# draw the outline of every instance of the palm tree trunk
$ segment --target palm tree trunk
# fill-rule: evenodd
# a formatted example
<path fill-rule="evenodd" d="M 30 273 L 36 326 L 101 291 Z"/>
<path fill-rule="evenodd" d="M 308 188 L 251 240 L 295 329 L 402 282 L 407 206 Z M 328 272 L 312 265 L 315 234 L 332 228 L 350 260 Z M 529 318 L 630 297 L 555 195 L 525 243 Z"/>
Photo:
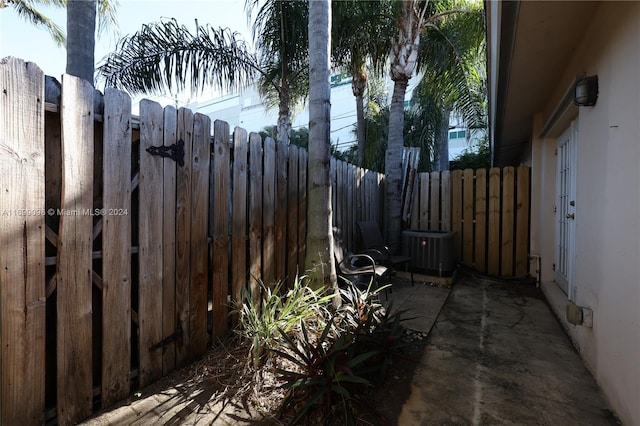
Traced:
<path fill-rule="evenodd" d="M 357 133 L 357 141 L 358 147 L 357 156 L 358 164 L 362 167 L 364 160 L 364 154 L 366 146 L 365 118 L 364 115 L 364 99 L 363 95 L 356 96 L 356 105 L 357 125 L 356 129 Z"/>
<path fill-rule="evenodd" d="M 433 170 L 436 171 L 442 171 L 449 170 L 449 150 L 448 137 L 450 113 L 451 109 L 446 107 L 442 110 L 442 114 L 438 130 L 436 134 L 436 148 L 437 158 Z"/>
<path fill-rule="evenodd" d="M 337 290 L 337 279 L 333 251 L 332 216 L 330 178 L 330 66 L 330 23 L 331 5 L 330 0 L 310 0 L 309 5 L 309 146 L 307 196 L 307 236 L 306 240 L 307 250 L 305 266 L 313 288 L 325 287 Z"/>
<path fill-rule="evenodd" d="M 367 80 L 366 74 L 363 69 L 361 72 L 357 73 L 352 76 L 352 91 L 356 99 L 356 108 L 357 124 L 356 128 L 357 134 L 357 156 L 358 164 L 362 166 L 364 158 L 364 152 L 366 144 L 365 135 L 364 101 L 364 93 L 366 88 Z"/>
<path fill-rule="evenodd" d="M 277 125 L 277 130 L 276 141 L 285 143 L 287 145 L 289 144 L 291 128 L 290 107 L 290 95 L 287 83 L 284 80 L 279 92 L 279 111 Z"/>
<path fill-rule="evenodd" d="M 402 163 L 403 141 L 404 115 L 404 100 L 409 79 L 403 78 L 394 79 L 394 89 L 390 107 L 389 126 L 388 144 L 385 159 L 386 187 L 386 207 L 387 233 L 386 238 L 390 246 L 399 246 L 401 234 L 402 183 Z"/>
<path fill-rule="evenodd" d="M 68 0 L 67 5 L 67 56 L 66 73 L 83 79 L 89 81 L 93 86 L 94 82 L 94 70 L 95 66 L 94 61 L 96 18 L 96 0 Z"/>

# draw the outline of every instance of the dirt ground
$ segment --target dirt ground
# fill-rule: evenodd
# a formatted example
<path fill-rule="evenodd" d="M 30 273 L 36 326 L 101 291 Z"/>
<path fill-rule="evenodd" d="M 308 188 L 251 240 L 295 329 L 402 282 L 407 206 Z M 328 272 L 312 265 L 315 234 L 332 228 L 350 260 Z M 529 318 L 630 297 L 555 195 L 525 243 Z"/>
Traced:
<path fill-rule="evenodd" d="M 275 425 L 284 424 L 274 416 L 285 392 L 266 375 L 259 390 L 252 385 L 251 373 L 246 364 L 246 351 L 230 341 L 211 349 L 203 360 L 175 372 L 85 422 L 86 425 L 143 425 L 154 424 L 177 425 Z M 380 386 L 371 404 L 378 416 L 382 425 L 396 425 L 404 403 L 410 396 L 412 378 L 424 351 L 427 333 L 446 297 L 450 288 L 437 288 L 418 281 L 413 288 L 407 279 L 399 276 L 394 283 L 394 291 L 388 296 L 395 309 L 407 309 L 407 329 L 404 339 L 413 343 L 404 348 L 394 361 L 384 384 Z M 428 286 L 431 291 L 438 293 L 438 297 L 427 297 L 425 291 Z M 422 296 L 428 299 L 430 303 L 419 301 Z M 312 419 L 309 424 L 316 423 Z"/>
<path fill-rule="evenodd" d="M 135 425 L 158 424 L 175 425 L 184 424 L 239 425 L 277 425 L 282 423 L 273 416 L 284 393 L 267 385 L 255 395 L 249 383 L 250 377 L 239 372 L 244 361 L 239 358 L 237 367 L 227 365 L 231 372 L 215 374 L 216 360 L 223 356 L 235 358 L 230 349 L 217 348 L 212 350 L 204 361 L 177 371 L 146 388 L 117 405 L 86 422 L 87 425 Z M 383 425 L 395 425 L 404 403 L 409 397 L 411 390 L 411 380 L 420 360 L 424 347 L 424 340 L 405 348 L 402 354 L 396 358 L 385 382 L 379 389 L 373 405 Z"/>

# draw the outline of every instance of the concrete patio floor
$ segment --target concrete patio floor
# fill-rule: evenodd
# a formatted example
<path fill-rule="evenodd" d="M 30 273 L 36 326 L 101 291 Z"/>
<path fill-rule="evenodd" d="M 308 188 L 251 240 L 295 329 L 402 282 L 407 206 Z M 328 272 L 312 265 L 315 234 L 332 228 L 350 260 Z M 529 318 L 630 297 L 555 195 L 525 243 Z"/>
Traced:
<path fill-rule="evenodd" d="M 403 426 L 434 425 L 609 425 L 618 424 L 594 380 L 546 303 L 541 291 L 533 285 L 487 279 L 463 273 L 458 275 L 456 283 L 433 324 L 421 361 L 413 377 L 410 396 L 403 407 L 396 424 Z M 441 290 L 423 285 L 412 289 L 397 286 L 392 297 L 401 306 L 413 307 L 422 304 L 422 297 L 440 299 Z M 434 312 L 425 312 L 422 318 L 424 322 L 418 326 L 427 328 Z"/>

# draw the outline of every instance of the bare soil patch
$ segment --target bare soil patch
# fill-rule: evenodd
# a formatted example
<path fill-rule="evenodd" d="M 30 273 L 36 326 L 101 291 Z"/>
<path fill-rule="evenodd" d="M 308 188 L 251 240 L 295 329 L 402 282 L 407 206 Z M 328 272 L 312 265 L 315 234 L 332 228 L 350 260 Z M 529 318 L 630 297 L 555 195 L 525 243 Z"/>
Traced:
<path fill-rule="evenodd" d="M 256 374 L 248 360 L 248 347 L 235 339 L 231 339 L 214 346 L 203 359 L 174 372 L 138 392 L 116 406 L 110 408 L 87 422 L 91 425 L 124 424 L 129 425 L 144 425 L 152 421 L 159 424 L 266 425 L 286 425 L 292 417 L 292 413 L 286 412 L 279 418 L 278 410 L 287 392 L 274 373 L 275 367 L 271 361 Z M 405 338 L 415 340 L 413 344 L 402 349 L 402 353 L 395 356 L 385 380 L 375 383 L 367 397 L 370 401 L 370 407 L 375 416 L 375 422 L 370 418 L 357 422 L 362 425 L 378 424 L 383 425 L 397 425 L 397 419 L 411 391 L 411 380 L 417 367 L 424 348 L 424 336 L 409 331 Z M 322 410 L 316 409 L 299 424 L 306 426 L 322 424 Z"/>

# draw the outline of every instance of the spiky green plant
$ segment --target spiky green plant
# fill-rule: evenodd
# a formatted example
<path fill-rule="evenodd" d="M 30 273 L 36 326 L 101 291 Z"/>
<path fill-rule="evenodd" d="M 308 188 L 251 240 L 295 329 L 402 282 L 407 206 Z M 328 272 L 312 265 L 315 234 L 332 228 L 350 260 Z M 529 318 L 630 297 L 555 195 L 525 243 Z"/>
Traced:
<path fill-rule="evenodd" d="M 294 408 L 295 414 L 288 424 L 295 425 L 308 413 L 315 408 L 321 408 L 325 422 L 338 421 L 346 425 L 355 424 L 358 406 L 362 404 L 363 389 L 370 387 L 369 381 L 357 374 L 358 367 L 368 359 L 376 355 L 375 350 L 364 353 L 354 353 L 353 341 L 348 333 L 333 335 L 333 319 L 327 323 L 319 337 L 309 333 L 303 322 L 300 326 L 302 334 L 298 340 L 281 331 L 284 346 L 283 350 L 273 349 L 275 354 L 293 364 L 294 368 L 286 369 L 277 369 L 280 379 L 285 381 L 284 387 L 290 389 L 280 408 L 280 417 L 288 408 Z M 300 407 L 295 406 L 298 400 L 303 400 Z"/>
<path fill-rule="evenodd" d="M 250 285 L 241 290 L 239 306 L 235 306 L 232 314 L 237 314 L 239 319 L 239 326 L 236 331 L 240 336 L 250 342 L 251 348 L 250 352 L 254 368 L 260 367 L 264 361 L 267 351 L 276 347 L 281 335 L 279 330 L 288 335 L 300 330 L 301 323 L 312 329 L 323 328 L 327 315 L 327 307 L 333 295 L 323 295 L 321 291 L 313 290 L 305 284 L 306 279 L 296 277 L 291 288 L 287 291 L 281 283 L 276 284 L 272 289 L 261 282 L 259 288 L 261 293 L 260 297 L 253 297 Z"/>
<path fill-rule="evenodd" d="M 393 357 L 402 346 L 400 322 L 404 313 L 385 308 L 379 301 L 379 292 L 385 288 L 372 290 L 371 286 L 361 290 L 349 282 L 341 291 L 342 305 L 325 324 L 321 332 L 310 330 L 301 322 L 300 333 L 294 334 L 281 331 L 282 340 L 279 348 L 271 350 L 275 356 L 287 361 L 288 368 L 279 368 L 275 371 L 289 391 L 280 408 L 280 417 L 292 413 L 289 424 L 298 424 L 306 415 L 316 411 L 322 413 L 325 424 L 355 425 L 363 421 L 367 424 L 382 424 L 382 417 L 370 403 L 375 389 L 371 383 L 384 381 Z"/>

